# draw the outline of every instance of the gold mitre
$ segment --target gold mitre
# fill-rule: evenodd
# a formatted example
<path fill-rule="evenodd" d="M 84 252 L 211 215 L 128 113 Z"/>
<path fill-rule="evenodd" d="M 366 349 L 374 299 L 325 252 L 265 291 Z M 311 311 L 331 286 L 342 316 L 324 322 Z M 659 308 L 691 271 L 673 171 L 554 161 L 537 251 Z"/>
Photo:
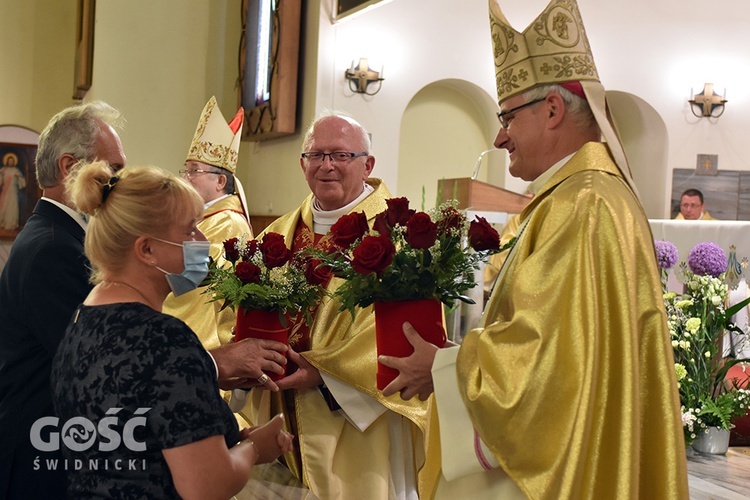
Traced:
<path fill-rule="evenodd" d="M 231 122 L 227 123 L 217 105 L 216 99 L 213 95 L 204 108 L 201 115 L 187 156 L 186 161 L 197 161 L 227 170 L 233 174 L 235 174 L 244 117 L 244 109 L 240 108 Z"/>
<path fill-rule="evenodd" d="M 511 27 L 501 10 L 496 0 L 490 0 L 490 20 L 498 99 L 499 103 L 541 84 L 559 84 L 567 82 L 599 81 L 598 75 L 576 0 L 552 0 L 542 13 L 521 34 Z"/>
<path fill-rule="evenodd" d="M 611 116 L 604 89 L 600 82 L 576 0 L 552 0 L 541 14 L 527 28 L 523 34 L 516 31 L 509 25 L 496 0 L 489 0 L 491 33 L 493 42 L 498 100 L 499 104 L 536 86 L 546 84 L 559 84 L 586 100 L 601 131 L 602 139 L 606 142 L 612 156 L 623 176 L 637 198 L 638 194 L 621 140 Z M 566 84 L 579 82 L 572 86 Z"/>

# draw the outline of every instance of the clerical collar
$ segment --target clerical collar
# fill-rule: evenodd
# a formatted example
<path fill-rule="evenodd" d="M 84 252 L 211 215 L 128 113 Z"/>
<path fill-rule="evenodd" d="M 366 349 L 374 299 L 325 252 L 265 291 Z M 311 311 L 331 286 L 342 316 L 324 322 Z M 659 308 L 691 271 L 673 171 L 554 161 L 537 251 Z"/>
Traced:
<path fill-rule="evenodd" d="M 226 194 L 224 195 L 219 197 L 204 204 L 204 211 L 206 210 L 214 204 L 230 196 L 233 196 L 230 194 Z"/>
<path fill-rule="evenodd" d="M 536 195 L 539 191 L 555 173 L 561 169 L 572 157 L 576 153 L 573 153 L 563 158 L 554 164 L 547 170 L 530 183 L 527 189 L 529 193 Z"/>
<path fill-rule="evenodd" d="M 354 200 L 345 206 L 335 210 L 327 211 L 321 209 L 317 200 L 314 197 L 311 207 L 313 218 L 313 231 L 317 234 L 326 234 L 334 223 L 342 216 L 347 214 L 357 205 L 374 191 L 373 187 L 366 183 L 363 184 L 363 192 Z"/>
<path fill-rule="evenodd" d="M 87 220 L 84 215 L 77 212 L 71 208 L 55 200 L 45 197 L 40 198 L 56 206 L 62 210 L 81 226 L 85 233 L 86 229 L 87 231 L 88 224 Z"/>

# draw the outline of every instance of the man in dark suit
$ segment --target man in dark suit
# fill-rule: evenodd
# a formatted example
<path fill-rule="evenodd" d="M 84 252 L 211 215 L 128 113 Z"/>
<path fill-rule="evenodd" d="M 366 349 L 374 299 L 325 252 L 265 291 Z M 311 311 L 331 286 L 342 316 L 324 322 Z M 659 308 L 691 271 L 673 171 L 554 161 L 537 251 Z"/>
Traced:
<path fill-rule="evenodd" d="M 79 161 L 104 160 L 117 172 L 124 167 L 126 160 L 117 130 L 124 122 L 120 112 L 105 103 L 98 101 L 66 108 L 52 118 L 40 136 L 36 160 L 36 176 L 44 194 L 13 244 L 10 255 L 0 276 L 0 499 L 53 499 L 66 497 L 65 471 L 75 467 L 74 463 L 65 463 L 60 452 L 64 437 L 70 439 L 81 427 L 63 432 L 65 422 L 55 421 L 50 390 L 50 374 L 53 357 L 75 310 L 91 291 L 89 262 L 84 253 L 85 219 L 73 209 L 63 183 Z M 257 385 L 256 379 L 265 371 L 280 372 L 287 359 L 265 340 L 249 339 L 241 342 L 224 344 L 209 351 L 216 363 L 220 386 L 227 388 Z"/>
<path fill-rule="evenodd" d="M 42 425 L 41 417 L 53 417 L 49 378 L 53 356 L 75 309 L 88 294 L 90 269 L 83 245 L 86 222 L 71 206 L 64 189 L 64 181 L 79 160 L 105 160 L 117 171 L 127 162 L 116 130 L 123 122 L 120 113 L 104 102 L 92 102 L 66 108 L 51 119 L 40 137 L 36 160 L 36 176 L 44 195 L 14 242 L 0 279 L 0 444 L 0 498 L 65 498 L 65 466 L 55 442 L 62 438 L 62 421 L 55 425 Z M 40 443 L 50 443 L 51 451 L 44 451 Z M 56 438 L 51 432 L 61 433 Z"/>

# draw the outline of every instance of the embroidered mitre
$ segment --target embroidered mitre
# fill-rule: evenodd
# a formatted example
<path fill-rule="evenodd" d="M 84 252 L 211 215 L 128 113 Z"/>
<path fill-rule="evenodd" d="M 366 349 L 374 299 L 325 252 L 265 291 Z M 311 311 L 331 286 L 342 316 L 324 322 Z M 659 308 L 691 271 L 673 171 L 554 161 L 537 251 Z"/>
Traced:
<path fill-rule="evenodd" d="M 198 161 L 227 170 L 233 174 L 235 174 L 244 117 L 244 109 L 240 108 L 231 122 L 227 123 L 217 105 L 216 98 L 212 96 L 204 108 L 201 115 L 185 161 Z"/>
<path fill-rule="evenodd" d="M 587 101 L 601 132 L 603 141 L 607 143 L 613 158 L 637 198 L 637 189 L 633 180 L 621 139 L 611 118 L 606 99 L 605 90 L 601 84 L 576 0 L 551 0 L 542 13 L 521 34 L 511 27 L 501 10 L 497 0 L 489 0 L 490 20 L 498 99 L 499 104 L 538 85 L 561 84 L 570 90 L 566 83 L 579 82 L 583 96 L 577 91 L 573 91 Z"/>
<path fill-rule="evenodd" d="M 496 0 L 490 0 L 490 22 L 498 99 L 500 103 L 513 96 L 524 92 L 540 84 L 554 84 L 575 81 L 599 81 L 598 75 L 578 7 L 575 0 L 552 0 L 542 13 L 521 34 L 511 27 L 501 10 Z"/>

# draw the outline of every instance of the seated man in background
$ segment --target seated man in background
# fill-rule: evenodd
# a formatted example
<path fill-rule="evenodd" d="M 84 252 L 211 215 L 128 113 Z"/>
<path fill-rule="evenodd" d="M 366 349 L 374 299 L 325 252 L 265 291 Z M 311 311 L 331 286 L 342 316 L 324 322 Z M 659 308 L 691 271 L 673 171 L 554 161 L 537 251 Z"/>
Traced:
<path fill-rule="evenodd" d="M 688 189 L 681 195 L 680 204 L 680 212 L 675 218 L 675 220 L 715 220 L 704 208 L 704 200 L 702 192 L 696 189 Z"/>

